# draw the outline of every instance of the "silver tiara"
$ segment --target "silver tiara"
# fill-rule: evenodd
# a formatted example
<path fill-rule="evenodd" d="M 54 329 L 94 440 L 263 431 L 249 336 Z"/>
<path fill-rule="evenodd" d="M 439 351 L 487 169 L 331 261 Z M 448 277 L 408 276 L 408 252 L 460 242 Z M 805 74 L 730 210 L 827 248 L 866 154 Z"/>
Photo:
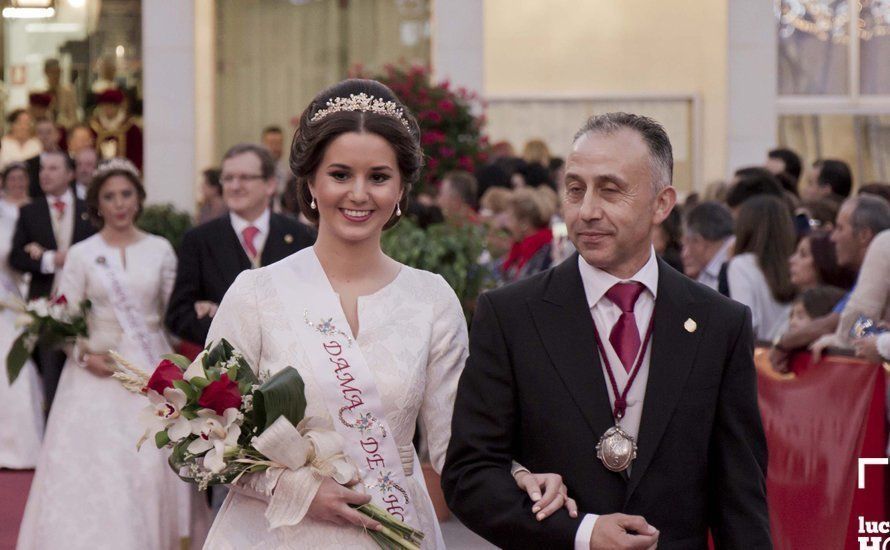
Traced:
<path fill-rule="evenodd" d="M 141 180 L 141 174 L 134 164 L 128 159 L 119 157 L 115 157 L 102 162 L 97 169 L 93 177 L 100 177 L 112 171 L 124 171 L 130 173 L 137 179 Z"/>
<path fill-rule="evenodd" d="M 338 97 L 330 99 L 326 102 L 326 108 L 318 111 L 311 117 L 310 121 L 314 123 L 333 113 L 340 112 L 371 112 L 377 114 L 394 118 L 400 121 L 406 128 L 410 129 L 410 125 L 404 116 L 404 112 L 394 101 L 388 101 L 370 96 L 365 93 L 353 94 L 347 97 Z"/>

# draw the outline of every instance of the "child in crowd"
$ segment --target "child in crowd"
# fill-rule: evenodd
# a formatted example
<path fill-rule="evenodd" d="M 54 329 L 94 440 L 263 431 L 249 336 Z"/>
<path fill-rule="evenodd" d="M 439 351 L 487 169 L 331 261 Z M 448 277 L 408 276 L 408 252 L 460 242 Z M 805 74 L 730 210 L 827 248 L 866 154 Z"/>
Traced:
<path fill-rule="evenodd" d="M 792 330 L 798 329 L 816 318 L 829 314 L 845 294 L 843 289 L 827 285 L 821 285 L 806 290 L 798 295 L 793 302 L 788 327 Z"/>

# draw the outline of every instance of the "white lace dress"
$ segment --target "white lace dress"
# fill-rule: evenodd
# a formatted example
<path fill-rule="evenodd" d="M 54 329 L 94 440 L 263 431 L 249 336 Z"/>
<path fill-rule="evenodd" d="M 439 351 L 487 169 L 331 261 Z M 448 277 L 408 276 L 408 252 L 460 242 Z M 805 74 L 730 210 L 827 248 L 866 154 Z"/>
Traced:
<path fill-rule="evenodd" d="M 158 450 L 148 441 L 138 453 L 135 445 L 142 432 L 138 415 L 148 401 L 124 390 L 115 379 L 96 376 L 69 358 L 63 370 L 48 422 L 43 446 L 28 500 L 18 542 L 19 550 L 139 549 L 154 550 L 177 549 L 189 508 L 187 485 L 178 479 L 167 463 L 167 452 Z M 97 249 L 106 245 L 99 234 L 71 247 L 61 277 L 59 290 L 72 304 L 86 298 L 93 302 L 89 318 L 90 338 L 84 347 L 95 352 L 114 349 L 127 358 L 140 359 L 140 348 L 120 328 L 107 292 L 96 272 Z M 125 265 L 122 280 L 150 330 L 162 331 L 160 319 L 175 280 L 176 257 L 168 241 L 148 234 L 119 254 L 108 254 L 106 261 Z"/>
<path fill-rule="evenodd" d="M 357 342 L 375 378 L 388 421 L 405 464 L 404 456 L 413 456 L 412 442 L 418 422 L 433 466 L 440 472 L 450 436 L 450 425 L 457 384 L 467 356 L 468 341 L 466 323 L 459 301 L 453 291 L 439 275 L 404 266 L 394 281 L 373 295 L 358 299 L 359 332 Z M 298 303 L 282 303 L 269 276 L 273 270 L 288 269 L 286 262 L 294 260 L 292 256 L 270 266 L 242 273 L 226 294 L 211 326 L 208 341 L 225 338 L 243 353 L 252 366 L 274 373 L 287 366 L 295 367 L 304 378 L 308 406 L 306 414 L 331 420 L 321 396 L 306 355 L 290 327 L 287 311 L 304 306 Z M 233 488 L 216 518 L 205 545 L 205 549 L 253 549 L 378 548 L 372 539 L 356 527 L 342 527 L 305 518 L 297 525 L 269 530 L 265 515 L 267 503 L 256 491 L 246 490 L 244 485 L 257 486 L 256 479 L 249 479 Z M 424 490 L 422 472 L 405 465 L 409 496 L 416 506 L 421 528 L 427 535 L 423 548 L 434 548 L 438 527 L 432 505 Z"/>
<path fill-rule="evenodd" d="M 29 359 L 14 384 L 10 385 L 8 381 L 5 359 L 14 340 L 21 332 L 15 325 L 18 314 L 13 309 L 5 309 L 0 306 L 0 404 L 0 468 L 17 469 L 30 469 L 36 465 L 43 429 L 43 399 L 36 368 Z M 0 199 L 0 301 L 7 302 L 19 301 L 23 299 L 21 275 L 9 267 L 8 260 L 12 238 L 19 212 L 18 207 Z"/>

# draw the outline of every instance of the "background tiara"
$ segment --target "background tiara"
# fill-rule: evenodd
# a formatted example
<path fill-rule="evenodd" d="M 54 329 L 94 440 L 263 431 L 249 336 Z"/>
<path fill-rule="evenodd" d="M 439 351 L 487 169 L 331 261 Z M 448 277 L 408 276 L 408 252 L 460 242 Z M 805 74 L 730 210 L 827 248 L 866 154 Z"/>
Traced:
<path fill-rule="evenodd" d="M 102 162 L 97 169 L 93 177 L 101 176 L 112 171 L 124 171 L 134 175 L 137 179 L 141 179 L 141 174 L 134 164 L 128 159 L 119 157 L 115 157 Z"/>
<path fill-rule="evenodd" d="M 410 125 L 404 116 L 403 110 L 393 101 L 388 101 L 370 96 L 365 93 L 353 94 L 347 97 L 337 97 L 330 99 L 326 102 L 326 108 L 318 111 L 311 117 L 310 121 L 314 123 L 333 113 L 340 112 L 369 112 L 394 118 L 400 121 L 406 128 L 410 129 Z"/>

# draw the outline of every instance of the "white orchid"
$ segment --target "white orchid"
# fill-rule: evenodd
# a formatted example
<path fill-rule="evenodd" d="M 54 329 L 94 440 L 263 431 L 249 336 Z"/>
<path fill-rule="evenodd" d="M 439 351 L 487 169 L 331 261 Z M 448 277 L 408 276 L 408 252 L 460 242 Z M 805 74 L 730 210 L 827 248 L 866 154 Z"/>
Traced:
<path fill-rule="evenodd" d="M 240 435 L 240 421 L 242 416 L 236 407 L 225 409 L 224 415 L 220 416 L 210 409 L 202 409 L 198 411 L 198 418 L 191 420 L 191 433 L 200 436 L 187 447 L 188 452 L 197 455 L 207 451 L 203 458 L 204 467 L 214 473 L 220 473 L 225 467 L 224 454 L 226 450 L 237 448 L 238 439 Z"/>
<path fill-rule="evenodd" d="M 50 305 L 49 301 L 45 298 L 39 298 L 29 302 L 27 307 L 28 311 L 33 313 L 38 316 L 45 317 L 49 315 L 50 309 Z"/>
<path fill-rule="evenodd" d="M 203 359 L 209 353 L 205 350 L 201 352 L 183 373 L 183 380 L 189 381 L 195 377 L 202 377 L 206 378 L 206 373 L 203 367 Z"/>
<path fill-rule="evenodd" d="M 169 387 L 164 390 L 164 394 L 160 395 L 157 391 L 149 389 L 146 394 L 151 403 L 142 411 L 142 420 L 147 429 L 137 444 L 137 449 L 147 439 L 166 429 L 170 442 L 176 442 L 188 436 L 192 433 L 190 421 L 180 412 L 187 402 L 187 395 L 181 390 L 173 387 Z"/>

